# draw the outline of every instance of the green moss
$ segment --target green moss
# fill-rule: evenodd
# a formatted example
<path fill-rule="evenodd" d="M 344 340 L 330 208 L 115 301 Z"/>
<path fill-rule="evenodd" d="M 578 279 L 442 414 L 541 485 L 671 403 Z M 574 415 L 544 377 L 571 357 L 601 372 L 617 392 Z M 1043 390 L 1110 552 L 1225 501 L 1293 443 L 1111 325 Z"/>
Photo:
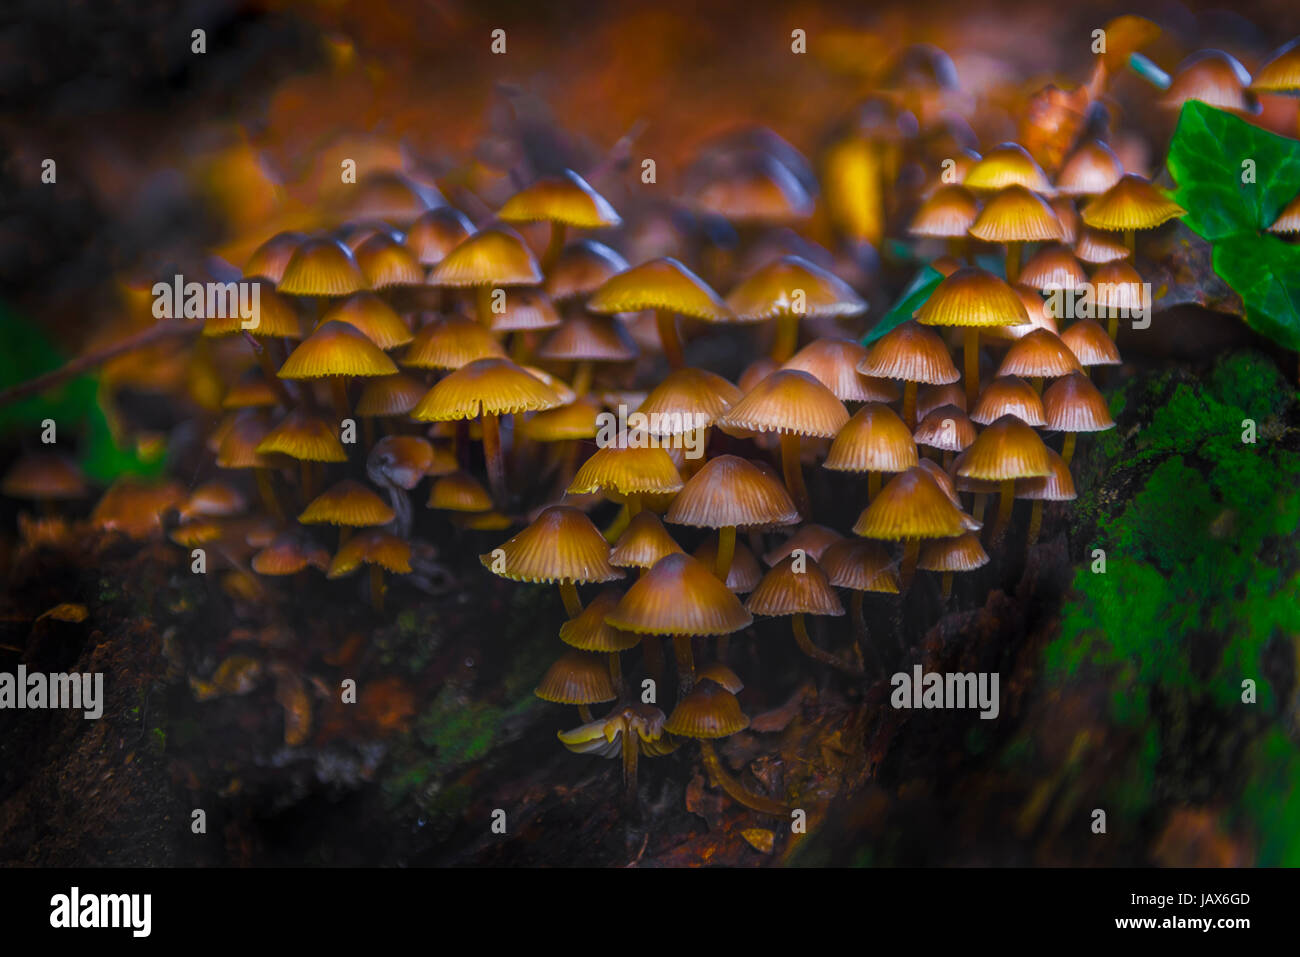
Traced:
<path fill-rule="evenodd" d="M 1167 755 L 1198 736 L 1187 724 L 1189 714 L 1217 714 L 1214 727 L 1261 728 L 1268 735 L 1243 755 L 1239 746 L 1215 758 L 1239 766 L 1244 784 L 1237 813 L 1254 824 L 1262 862 L 1294 861 L 1300 850 L 1300 798 L 1287 802 L 1284 794 L 1300 794 L 1300 752 L 1294 742 L 1257 719 L 1280 721 L 1278 692 L 1264 676 L 1263 655 L 1270 642 L 1294 641 L 1300 630 L 1300 558 L 1293 535 L 1300 522 L 1300 457 L 1266 438 L 1292 400 L 1292 391 L 1270 360 L 1246 353 L 1226 358 L 1199 385 L 1165 375 L 1112 398 L 1112 410 L 1146 410 L 1151 420 L 1137 431 L 1122 428 L 1091 450 L 1102 476 L 1141 483 L 1126 505 L 1108 513 L 1097 490 L 1084 497 L 1087 517 L 1097 523 L 1093 547 L 1106 551 L 1106 572 L 1095 575 L 1088 564 L 1079 569 L 1061 614 L 1059 634 L 1044 651 L 1048 679 L 1059 683 L 1102 677 L 1109 688 L 1109 723 L 1134 732 L 1137 743 L 1114 766 L 1111 798 L 1120 811 L 1135 817 L 1150 810 L 1159 794 L 1178 794 L 1185 783 L 1165 766 Z M 1241 681 L 1247 677 L 1257 682 L 1258 704 L 1241 704 Z M 1257 423 L 1257 443 L 1242 442 L 1244 419 Z"/>

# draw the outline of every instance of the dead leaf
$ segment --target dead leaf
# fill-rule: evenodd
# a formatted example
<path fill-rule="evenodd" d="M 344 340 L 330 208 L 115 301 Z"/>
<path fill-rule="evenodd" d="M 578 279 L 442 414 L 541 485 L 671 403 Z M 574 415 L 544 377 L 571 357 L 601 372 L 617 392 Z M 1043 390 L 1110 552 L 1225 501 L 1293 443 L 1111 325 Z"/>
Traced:
<path fill-rule="evenodd" d="M 88 611 L 84 605 L 68 603 L 61 603 L 49 609 L 35 619 L 39 621 L 47 618 L 61 622 L 78 623 L 85 621 L 88 616 Z"/>

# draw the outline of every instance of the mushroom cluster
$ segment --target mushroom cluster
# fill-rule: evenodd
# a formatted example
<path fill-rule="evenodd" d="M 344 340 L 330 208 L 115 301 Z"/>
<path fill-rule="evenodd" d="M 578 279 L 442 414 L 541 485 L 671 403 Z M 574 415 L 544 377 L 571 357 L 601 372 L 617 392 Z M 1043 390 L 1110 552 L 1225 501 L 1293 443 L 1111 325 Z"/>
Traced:
<path fill-rule="evenodd" d="M 1103 63 L 1071 102 L 1072 125 L 1052 143 L 1028 120 L 1024 137 L 976 153 L 969 128 L 954 132 L 928 102 L 952 64 L 932 49 L 930 66 L 855 111 L 851 132 L 831 146 L 822 170 L 830 218 L 854 254 L 834 253 L 799 232 L 822 202 L 813 168 L 778 136 L 753 134 L 709 149 L 689 171 L 685 211 L 701 223 L 723 224 L 637 262 L 586 233 L 610 229 L 631 249 L 638 226 L 575 171 L 538 178 L 477 221 L 423 185 L 392 173 L 358 185 L 365 211 L 320 234 L 278 233 L 256 249 L 243 274 L 261 293 L 257 323 L 207 318 L 197 349 L 228 339 L 247 347 L 245 370 L 227 386 L 208 449 L 221 477 L 151 509 L 179 508 L 172 539 L 186 550 L 219 541 L 258 576 L 347 578 L 366 566 L 369 600 L 383 614 L 390 577 L 427 575 L 433 550 L 419 536 L 416 489 L 427 480 L 426 507 L 468 533 L 519 531 L 480 555 L 484 568 L 508 581 L 558 586 L 567 617 L 557 633 L 564 650 L 535 688 L 539 699 L 576 708 L 581 724 L 558 735 L 569 750 L 621 759 L 629 806 L 636 808 L 639 757 L 664 757 L 694 738 L 711 778 L 734 800 L 763 814 L 786 815 L 798 795 L 763 793 L 726 768 L 713 743 L 749 728 L 730 642 L 765 618 L 786 618 L 794 647 L 833 680 L 856 684 L 887 673 L 890 655 L 865 607 L 870 594 L 903 613 L 924 571 L 943 605 L 954 601 L 954 577 L 1024 551 L 1008 541 L 1017 499 L 1028 502 L 1025 543 L 1038 541 L 1047 505 L 1076 498 L 1071 468 L 1078 436 L 1114 427 L 1093 367 L 1119 365 L 1119 320 L 1148 295 L 1136 265 L 1136 233 L 1156 229 L 1185 212 L 1108 143 Z M 905 321 L 865 328 L 875 260 L 861 252 L 877 215 L 888 217 L 943 277 Z M 1243 111 L 1247 80 L 1206 56 L 1177 71 L 1164 103 L 1199 97 Z M 43 456 L 20 462 L 3 481 L 5 494 L 45 499 L 82 495 L 85 486 L 68 462 Z M 906 207 L 870 212 L 840 201 L 864 182 L 891 193 L 903 164 L 943 171 Z M 1261 73 L 1258 90 L 1295 89 L 1294 51 Z M 1060 293 L 1091 293 L 1098 320 L 1059 314 Z M 1275 232 L 1300 230 L 1299 198 L 1280 215 Z"/>

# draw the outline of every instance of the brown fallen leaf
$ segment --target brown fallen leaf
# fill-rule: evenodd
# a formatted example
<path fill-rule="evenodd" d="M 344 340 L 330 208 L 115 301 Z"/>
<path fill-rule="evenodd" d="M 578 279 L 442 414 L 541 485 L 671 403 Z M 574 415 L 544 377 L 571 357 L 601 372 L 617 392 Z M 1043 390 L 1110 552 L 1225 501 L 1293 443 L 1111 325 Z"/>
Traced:
<path fill-rule="evenodd" d="M 741 835 L 748 844 L 756 850 L 764 854 L 772 854 L 774 847 L 775 835 L 773 831 L 761 828 L 749 828 L 741 831 Z"/>
<path fill-rule="evenodd" d="M 85 621 L 88 616 L 88 611 L 84 605 L 69 603 L 61 603 L 47 610 L 35 619 L 39 621 L 48 618 L 53 620 L 72 623 L 79 623 Z"/>

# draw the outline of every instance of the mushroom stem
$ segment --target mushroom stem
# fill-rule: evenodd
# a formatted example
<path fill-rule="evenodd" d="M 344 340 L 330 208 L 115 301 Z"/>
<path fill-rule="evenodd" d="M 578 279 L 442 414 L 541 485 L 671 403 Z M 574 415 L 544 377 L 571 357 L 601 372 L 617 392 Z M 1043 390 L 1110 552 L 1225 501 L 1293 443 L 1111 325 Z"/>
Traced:
<path fill-rule="evenodd" d="M 476 311 L 479 322 L 486 328 L 490 329 L 492 325 L 492 287 L 488 285 L 480 285 L 475 288 Z"/>
<path fill-rule="evenodd" d="M 916 411 L 918 383 L 911 381 L 905 381 L 903 393 L 902 418 L 909 430 L 915 429 L 916 423 Z"/>
<path fill-rule="evenodd" d="M 730 640 L 730 635 L 723 635 L 718 638 L 715 644 L 714 655 L 715 660 L 724 664 L 726 663 Z"/>
<path fill-rule="evenodd" d="M 334 376 L 329 379 L 332 399 L 336 416 L 341 422 L 350 416 L 350 405 L 345 378 Z"/>
<path fill-rule="evenodd" d="M 797 434 L 785 433 L 780 438 L 782 464 L 785 483 L 797 508 L 804 519 L 810 518 L 812 513 L 809 497 L 804 481 L 800 459 L 800 438 Z"/>
<path fill-rule="evenodd" d="M 557 261 L 563 248 L 567 231 L 564 223 L 552 221 L 550 238 L 541 263 L 544 272 L 549 273 Z"/>
<path fill-rule="evenodd" d="M 383 567 L 372 563 L 369 567 L 369 580 L 372 605 L 376 613 L 382 614 L 384 609 L 385 585 Z"/>
<path fill-rule="evenodd" d="M 867 497 L 868 503 L 874 500 L 881 490 L 883 473 L 876 471 L 869 471 L 867 481 Z"/>
<path fill-rule="evenodd" d="M 1076 433 L 1068 432 L 1065 435 L 1062 448 L 1061 457 L 1068 469 L 1075 450 L 1076 440 Z"/>
<path fill-rule="evenodd" d="M 287 407 L 291 406 L 292 402 L 283 380 L 278 377 L 277 369 L 268 349 L 263 346 L 250 336 L 249 336 L 264 377 L 275 393 L 280 402 Z"/>
<path fill-rule="evenodd" d="M 1000 486 L 998 512 L 995 522 L 991 540 L 993 544 L 999 544 L 1005 535 L 1010 522 L 1014 501 L 1014 491 L 1015 483 L 1013 479 L 1001 481 Z"/>
<path fill-rule="evenodd" d="M 1117 341 L 1119 322 L 1119 318 L 1118 313 L 1112 312 L 1109 316 L 1107 322 L 1107 332 L 1113 343 Z"/>
<path fill-rule="evenodd" d="M 967 403 L 968 407 L 973 408 L 979 392 L 979 333 L 977 327 L 967 327 L 964 331 L 964 374 Z"/>
<path fill-rule="evenodd" d="M 502 455 L 499 416 L 484 412 L 482 416 L 483 446 L 492 498 L 498 506 L 504 505 L 506 496 L 506 488 L 504 466 Z"/>
<path fill-rule="evenodd" d="M 581 720 L 586 723 L 590 723 L 593 719 L 593 716 L 589 706 L 585 704 L 580 704 L 578 707 Z"/>
<path fill-rule="evenodd" d="M 784 364 L 794 354 L 798 339 L 798 330 L 799 316 L 791 314 L 778 316 L 776 320 L 776 332 L 771 357 L 777 364 Z"/>
<path fill-rule="evenodd" d="M 629 521 L 637 515 L 642 510 L 642 498 L 641 493 L 629 493 L 626 497 L 625 505 Z"/>
<path fill-rule="evenodd" d="M 1007 250 L 1005 264 L 1006 279 L 1008 283 L 1015 283 L 1020 271 L 1021 249 L 1021 244 L 1018 242 L 1012 242 L 1007 244 Z"/>
<path fill-rule="evenodd" d="M 905 594 L 908 590 L 915 574 L 917 562 L 919 558 L 920 543 L 919 539 L 907 539 L 904 544 L 904 551 L 900 568 L 900 594 Z"/>
<path fill-rule="evenodd" d="M 629 811 L 634 809 L 637 804 L 637 769 L 639 750 L 638 739 L 635 733 L 625 726 L 622 732 L 621 748 L 623 777 L 625 790 L 625 806 Z"/>
<path fill-rule="evenodd" d="M 674 653 L 677 661 L 679 684 L 679 697 L 684 697 L 694 687 L 695 669 L 692 645 L 692 640 L 690 636 L 673 636 Z"/>
<path fill-rule="evenodd" d="M 953 452 L 949 450 L 944 450 L 942 454 L 942 465 L 945 472 L 951 473 L 954 456 Z"/>
<path fill-rule="evenodd" d="M 1135 258 L 1135 230 L 1129 229 L 1124 231 L 1124 243 L 1128 250 L 1130 259 Z"/>
<path fill-rule="evenodd" d="M 276 494 L 269 470 L 265 468 L 254 468 L 256 482 L 263 505 L 272 518 L 279 520 L 283 518 L 283 512 Z"/>
<path fill-rule="evenodd" d="M 575 582 L 565 580 L 558 583 L 568 619 L 576 619 L 583 611 L 583 606 Z"/>
<path fill-rule="evenodd" d="M 827 665 L 853 677 L 862 677 L 862 671 L 855 666 L 843 660 L 837 656 L 818 647 L 812 642 L 807 630 L 805 615 L 800 613 L 792 616 L 792 628 L 798 647 L 807 657 Z"/>
<path fill-rule="evenodd" d="M 852 620 L 855 641 L 860 655 L 865 659 L 868 652 L 868 633 L 864 611 L 865 592 L 856 589 L 851 592 L 850 603 L 850 613 Z"/>
<path fill-rule="evenodd" d="M 606 528 L 602 534 L 605 539 L 611 543 L 615 542 L 622 534 L 629 524 L 631 516 L 629 510 L 627 502 L 624 502 L 612 523 Z"/>
<path fill-rule="evenodd" d="M 643 666 L 646 673 L 655 683 L 656 688 L 663 680 L 664 663 L 663 650 L 660 635 L 648 635 L 642 637 L 641 641 L 643 658 Z"/>
<path fill-rule="evenodd" d="M 736 541 L 736 528 L 732 526 L 720 528 L 715 567 L 715 571 L 717 578 L 725 584 L 734 558 Z"/>
<path fill-rule="evenodd" d="M 676 315 L 666 310 L 661 309 L 656 311 L 656 320 L 661 346 L 671 368 L 675 370 L 685 366 L 682 345 L 677 330 Z"/>
<path fill-rule="evenodd" d="M 755 794 L 747 788 L 724 768 L 711 741 L 703 738 L 700 742 L 701 751 L 706 768 L 722 790 L 737 803 L 760 813 L 778 817 L 787 817 L 791 810 L 785 805 L 772 799 Z"/>
<path fill-rule="evenodd" d="M 623 681 L 621 665 L 621 657 L 619 652 L 611 652 L 608 654 L 609 660 L 609 671 L 612 682 L 616 691 L 621 697 L 623 690 Z"/>
<path fill-rule="evenodd" d="M 1036 393 L 1041 396 L 1043 391 L 1044 379 L 1042 376 L 1035 376 L 1031 378 L 1031 385 Z"/>
<path fill-rule="evenodd" d="M 589 361 L 582 361 L 577 364 L 571 386 L 577 396 L 584 396 L 590 391 L 593 375 L 593 363 Z"/>
<path fill-rule="evenodd" d="M 986 509 L 987 499 L 987 493 L 978 492 L 974 494 L 972 510 L 972 515 L 976 522 L 983 523 Z"/>
<path fill-rule="evenodd" d="M 954 574 L 950 571 L 944 571 L 941 576 L 941 599 L 945 604 L 951 596 Z"/>
<path fill-rule="evenodd" d="M 304 505 L 311 501 L 314 497 L 314 468 L 313 463 L 303 458 L 300 462 L 300 489 L 302 496 Z"/>
<path fill-rule="evenodd" d="M 1027 538 L 1027 544 L 1032 545 L 1036 543 L 1040 535 L 1044 506 L 1043 500 L 1037 498 L 1032 504 L 1030 520 Z"/>

